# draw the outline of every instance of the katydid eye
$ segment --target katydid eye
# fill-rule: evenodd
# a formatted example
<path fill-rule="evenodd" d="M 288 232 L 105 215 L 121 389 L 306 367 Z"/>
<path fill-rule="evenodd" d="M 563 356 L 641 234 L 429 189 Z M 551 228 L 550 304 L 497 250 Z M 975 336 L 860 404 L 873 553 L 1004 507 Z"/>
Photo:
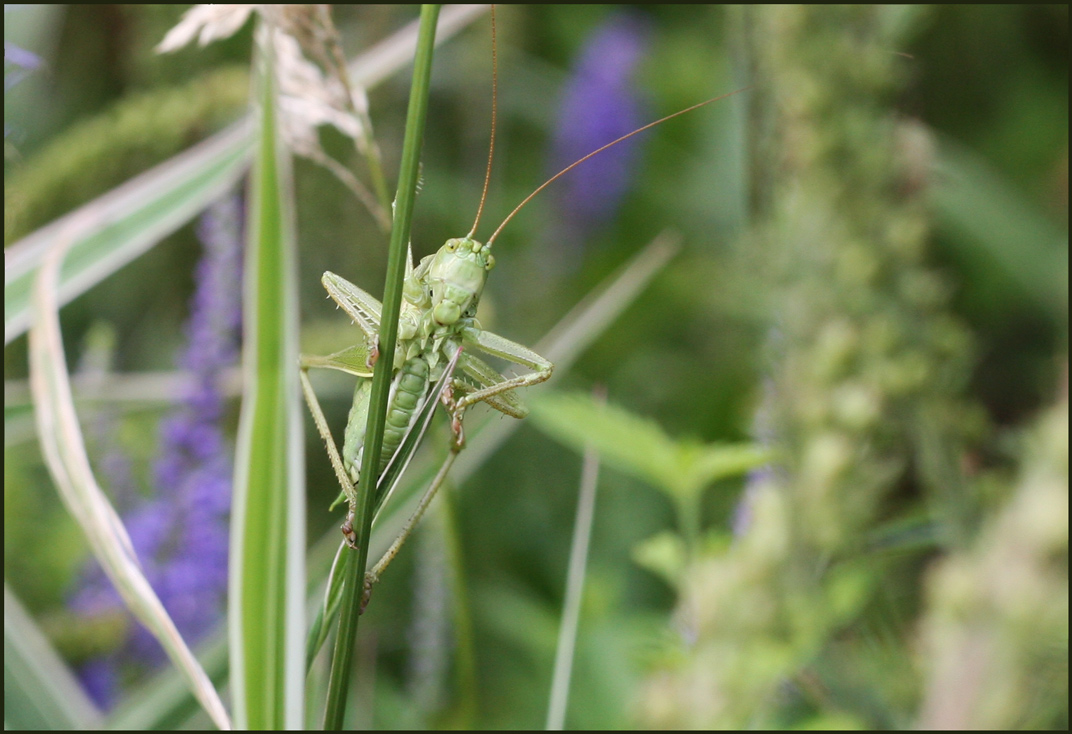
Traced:
<path fill-rule="evenodd" d="M 487 256 L 485 268 L 487 272 L 488 271 L 492 270 L 495 265 L 495 259 L 493 255 L 489 254 Z"/>

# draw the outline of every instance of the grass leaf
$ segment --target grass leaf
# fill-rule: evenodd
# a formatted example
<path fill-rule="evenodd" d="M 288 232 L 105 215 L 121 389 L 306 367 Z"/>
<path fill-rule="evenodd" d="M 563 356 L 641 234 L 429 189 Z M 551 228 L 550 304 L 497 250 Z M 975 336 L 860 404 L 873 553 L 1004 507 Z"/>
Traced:
<path fill-rule="evenodd" d="M 305 503 L 302 410 L 299 399 L 297 332 L 298 328 L 297 263 L 289 158 L 282 148 L 278 130 L 271 34 L 280 32 L 265 22 L 258 30 L 258 49 L 261 115 L 251 187 L 245 275 L 244 344 L 243 362 L 245 391 L 239 426 L 232 515 L 229 609 L 232 684 L 236 722 L 241 728 L 267 729 L 302 728 L 304 721 L 304 598 Z"/>
<path fill-rule="evenodd" d="M 221 729 L 230 728 L 229 717 L 209 679 L 191 652 L 144 575 L 122 522 L 93 476 L 74 405 L 59 322 L 59 273 L 71 239 L 60 237 L 46 253 L 36 274 L 32 299 L 32 325 L 30 329 L 30 381 L 34 399 L 39 441 L 50 472 L 66 507 L 85 532 L 96 557 L 134 616 L 152 632 L 171 659 L 183 673 L 201 704 Z"/>

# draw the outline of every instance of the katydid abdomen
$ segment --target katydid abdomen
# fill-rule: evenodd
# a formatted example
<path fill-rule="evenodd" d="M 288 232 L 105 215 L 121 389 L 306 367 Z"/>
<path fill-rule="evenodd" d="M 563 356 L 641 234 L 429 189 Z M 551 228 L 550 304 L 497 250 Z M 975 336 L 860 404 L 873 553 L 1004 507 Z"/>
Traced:
<path fill-rule="evenodd" d="M 429 383 L 429 367 L 422 355 L 407 360 L 393 378 L 385 424 L 383 442 L 377 469 L 377 475 L 384 470 L 412 424 L 426 396 Z M 344 437 L 343 452 L 343 461 L 348 474 L 354 485 L 358 484 L 361 468 L 372 380 L 364 379 L 357 383 Z"/>

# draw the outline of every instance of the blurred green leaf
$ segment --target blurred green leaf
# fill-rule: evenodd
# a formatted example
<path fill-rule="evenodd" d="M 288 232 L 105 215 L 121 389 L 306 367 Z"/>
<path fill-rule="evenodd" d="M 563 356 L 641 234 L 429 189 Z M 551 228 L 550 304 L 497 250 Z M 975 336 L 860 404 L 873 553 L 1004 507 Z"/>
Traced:
<path fill-rule="evenodd" d="M 633 548 L 632 557 L 637 564 L 666 581 L 670 586 L 677 588 L 687 560 L 687 548 L 680 535 L 671 531 L 663 531 L 640 542 Z"/>
<path fill-rule="evenodd" d="M 4 721 L 6 730 L 70 729 L 93 729 L 100 725 L 100 713 L 87 698 L 80 685 L 5 582 L 4 591 L 5 644 L 4 649 Z"/>
<path fill-rule="evenodd" d="M 655 421 L 635 415 L 614 404 L 601 405 L 587 394 L 544 391 L 531 397 L 532 419 L 536 425 L 553 437 L 581 453 L 590 444 L 607 464 L 643 480 L 664 491 L 675 494 L 681 491 L 679 446 L 669 437 Z"/>
<path fill-rule="evenodd" d="M 6 250 L 5 287 L 5 344 L 24 332 L 29 324 L 28 308 L 31 286 L 43 258 L 50 248 L 62 243 L 70 249 L 60 275 L 59 302 L 65 304 L 152 247 L 232 187 L 246 170 L 251 143 L 248 123 L 244 121 L 135 178 L 103 196 L 27 236 Z"/>
<path fill-rule="evenodd" d="M 741 475 L 770 461 L 772 452 L 752 443 L 728 444 L 685 445 L 679 448 L 680 463 L 683 467 L 688 484 L 694 487 L 702 488 L 713 482 L 726 478 Z"/>
<path fill-rule="evenodd" d="M 544 393 L 532 397 L 532 417 L 537 426 L 550 436 L 579 451 L 591 444 L 607 464 L 651 484 L 676 500 L 690 499 L 713 481 L 743 473 L 769 460 L 768 452 L 752 444 L 701 444 L 691 441 L 678 441 L 669 437 L 655 421 L 641 417 L 613 404 L 601 405 L 584 393 Z"/>
<path fill-rule="evenodd" d="M 939 225 L 954 235 L 952 242 L 961 246 L 965 255 L 973 259 L 984 258 L 997 267 L 1016 288 L 1024 299 L 1036 302 L 1059 321 L 1068 321 L 1068 236 L 988 165 L 982 157 L 950 140 L 943 140 L 936 166 L 936 183 L 931 193 Z"/>

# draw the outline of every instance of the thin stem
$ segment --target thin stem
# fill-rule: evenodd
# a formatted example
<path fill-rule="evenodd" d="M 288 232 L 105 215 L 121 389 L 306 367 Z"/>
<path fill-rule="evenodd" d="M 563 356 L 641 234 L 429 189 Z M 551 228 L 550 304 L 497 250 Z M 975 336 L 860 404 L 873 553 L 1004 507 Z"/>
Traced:
<path fill-rule="evenodd" d="M 702 488 L 700 489 L 692 489 L 686 497 L 676 499 L 676 504 L 682 535 L 685 541 L 687 559 L 691 562 L 697 557 L 702 531 L 701 515 L 702 511 Z"/>
<path fill-rule="evenodd" d="M 425 5 L 421 7 L 420 26 L 403 148 L 380 327 L 380 349 L 382 354 L 393 355 L 395 350 L 408 242 L 417 186 L 421 145 L 427 113 L 436 24 L 440 5 Z M 342 727 L 358 621 L 361 593 L 373 518 L 377 472 L 367 466 L 361 474 L 358 495 L 361 499 L 355 521 L 357 551 L 347 554 L 346 581 L 338 634 L 333 655 L 324 725 L 325 730 L 336 730 Z M 380 359 L 374 371 L 363 456 L 378 457 L 381 452 L 393 359 Z M 368 461 L 369 467 L 375 467 L 375 461 Z"/>
<path fill-rule="evenodd" d="M 346 102 L 348 109 L 361 123 L 362 132 L 357 141 L 358 152 L 364 156 L 372 179 L 377 202 L 372 203 L 359 196 L 385 232 L 389 231 L 391 226 L 389 215 L 391 207 L 386 179 L 383 172 L 381 152 L 375 139 L 371 120 L 364 108 L 359 108 L 354 102 L 352 85 L 338 32 L 333 22 L 330 6 L 321 5 L 319 16 L 328 37 L 328 43 L 332 56 L 330 66 L 334 68 L 347 91 Z M 359 189 L 340 175 L 341 180 L 357 193 Z M 361 95 L 365 96 L 365 90 L 361 88 Z M 360 187 L 360 191 L 365 191 L 364 187 Z"/>
<path fill-rule="evenodd" d="M 452 449 L 444 461 L 432 482 L 419 502 L 417 507 L 395 540 L 370 571 L 371 581 L 375 583 L 386 568 L 394 558 L 414 528 L 418 524 L 446 477 L 458 454 L 458 449 Z"/>
<path fill-rule="evenodd" d="M 447 487 L 440 504 L 444 524 L 451 571 L 450 585 L 455 636 L 455 666 L 458 695 L 457 720 L 458 727 L 462 729 L 472 729 L 477 712 L 478 691 L 471 608 L 468 597 L 465 573 L 465 567 L 457 518 L 451 488 Z"/>
<path fill-rule="evenodd" d="M 563 730 L 567 705 L 585 574 L 589 543 L 593 521 L 599 465 L 599 455 L 592 446 L 587 446 L 584 455 L 577 513 L 572 540 L 562 621 L 558 638 L 546 730 Z M 605 391 L 599 390 L 596 395 L 598 401 L 605 403 L 606 398 Z"/>

